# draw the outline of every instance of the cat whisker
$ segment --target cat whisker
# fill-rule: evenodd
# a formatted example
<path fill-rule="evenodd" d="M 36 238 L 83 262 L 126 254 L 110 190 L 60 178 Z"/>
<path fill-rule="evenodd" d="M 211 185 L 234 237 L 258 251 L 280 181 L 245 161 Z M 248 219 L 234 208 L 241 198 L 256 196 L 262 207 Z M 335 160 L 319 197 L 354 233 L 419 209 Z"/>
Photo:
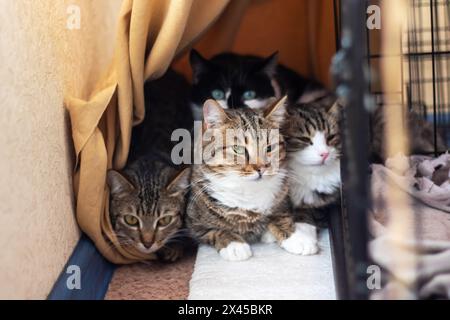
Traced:
<path fill-rule="evenodd" d="M 187 211 L 189 211 L 196 202 L 197 200 L 206 189 L 210 187 L 210 185 L 209 183 L 201 187 L 197 192 L 193 194 L 189 200 L 188 207 Z"/>

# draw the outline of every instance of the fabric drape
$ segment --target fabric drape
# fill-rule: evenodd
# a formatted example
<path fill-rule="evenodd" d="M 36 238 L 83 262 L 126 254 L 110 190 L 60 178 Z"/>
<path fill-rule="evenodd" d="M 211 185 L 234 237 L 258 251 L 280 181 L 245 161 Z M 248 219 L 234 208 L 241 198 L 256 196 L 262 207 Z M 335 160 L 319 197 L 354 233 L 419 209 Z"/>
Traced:
<path fill-rule="evenodd" d="M 69 112 L 76 158 L 76 165 L 74 175 L 74 184 L 77 220 L 82 230 L 92 239 L 99 250 L 110 262 L 124 264 L 150 258 L 120 246 L 112 230 L 109 218 L 108 203 L 109 196 L 106 184 L 106 175 L 108 168 L 121 169 L 125 166 L 128 154 L 132 127 L 144 119 L 144 102 L 143 85 L 145 80 L 158 78 L 165 72 L 174 58 L 200 36 L 208 27 L 212 25 L 227 6 L 239 6 L 239 2 L 230 2 L 226 0 L 124 0 L 119 17 L 114 56 L 105 78 L 93 89 L 89 98 L 85 100 L 70 96 L 66 97 L 65 104 Z M 225 23 L 234 25 L 233 17 L 229 16 Z"/>

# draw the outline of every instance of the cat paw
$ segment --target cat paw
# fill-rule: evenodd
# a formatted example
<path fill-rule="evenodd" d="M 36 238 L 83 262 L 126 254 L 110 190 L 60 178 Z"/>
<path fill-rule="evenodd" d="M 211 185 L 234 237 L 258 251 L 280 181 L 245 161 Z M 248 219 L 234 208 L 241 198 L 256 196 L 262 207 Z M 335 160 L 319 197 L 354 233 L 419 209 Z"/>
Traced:
<path fill-rule="evenodd" d="M 264 243 L 272 243 L 276 242 L 276 238 L 275 237 L 270 231 L 266 231 L 262 236 L 261 238 L 261 242 Z"/>
<path fill-rule="evenodd" d="M 161 261 L 168 262 L 174 262 L 179 259 L 183 256 L 183 249 L 178 247 L 171 248 L 167 247 L 162 249 L 157 252 L 157 255 Z"/>
<path fill-rule="evenodd" d="M 291 253 L 299 255 L 313 255 L 318 253 L 319 249 L 318 245 L 316 228 L 314 226 L 304 223 L 296 223 L 296 229 L 294 233 L 288 238 L 282 241 L 280 245 L 282 248 Z"/>
<path fill-rule="evenodd" d="M 227 247 L 220 249 L 219 253 L 222 258 L 229 261 L 241 261 L 246 260 L 252 256 L 252 252 L 250 247 L 247 243 L 231 241 Z"/>

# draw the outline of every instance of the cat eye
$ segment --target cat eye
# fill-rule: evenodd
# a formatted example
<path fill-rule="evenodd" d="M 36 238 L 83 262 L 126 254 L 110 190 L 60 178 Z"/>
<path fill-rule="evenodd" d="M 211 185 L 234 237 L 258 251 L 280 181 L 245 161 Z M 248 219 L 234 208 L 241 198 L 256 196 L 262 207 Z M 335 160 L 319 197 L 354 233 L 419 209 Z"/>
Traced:
<path fill-rule="evenodd" d="M 255 99 L 256 95 L 256 92 L 252 90 L 248 90 L 250 91 L 245 91 L 242 96 L 244 100 L 250 100 Z"/>
<path fill-rule="evenodd" d="M 243 146 L 234 145 L 232 148 L 235 153 L 238 154 L 244 154 L 245 152 L 245 147 Z"/>
<path fill-rule="evenodd" d="M 312 146 L 312 142 L 310 138 L 306 137 L 301 137 L 297 139 L 303 143 L 307 144 L 311 144 Z"/>
<path fill-rule="evenodd" d="M 166 216 L 158 220 L 158 225 L 161 226 L 165 226 L 169 225 L 172 221 L 172 216 Z"/>
<path fill-rule="evenodd" d="M 139 221 L 137 217 L 133 215 L 126 215 L 124 218 L 125 223 L 129 225 L 129 226 L 133 226 L 134 227 L 138 225 L 139 223 Z"/>
<path fill-rule="evenodd" d="M 271 145 L 267 146 L 266 152 L 267 151 L 269 153 L 273 151 L 276 147 L 275 145 Z"/>
<path fill-rule="evenodd" d="M 218 89 L 216 89 L 211 92 L 211 94 L 213 99 L 218 100 L 223 100 L 225 98 L 225 94 L 222 90 Z"/>

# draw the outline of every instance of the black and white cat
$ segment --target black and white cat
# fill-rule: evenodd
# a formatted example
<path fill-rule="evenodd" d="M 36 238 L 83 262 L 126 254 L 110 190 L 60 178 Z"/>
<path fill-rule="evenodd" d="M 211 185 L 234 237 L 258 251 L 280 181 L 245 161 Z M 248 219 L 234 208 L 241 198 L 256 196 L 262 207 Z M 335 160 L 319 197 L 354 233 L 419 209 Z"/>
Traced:
<path fill-rule="evenodd" d="M 191 101 L 191 106 L 195 120 L 201 120 L 203 103 L 208 99 L 216 99 L 223 109 L 248 107 L 254 109 L 264 108 L 271 97 L 280 98 L 287 94 L 289 103 L 307 103 L 331 95 L 321 84 L 313 80 L 305 78 L 285 66 L 278 64 L 278 56 L 277 52 L 266 58 L 228 53 L 219 54 L 208 60 L 201 56 L 195 49 L 190 52 L 190 61 L 193 73 L 193 83 Z"/>

